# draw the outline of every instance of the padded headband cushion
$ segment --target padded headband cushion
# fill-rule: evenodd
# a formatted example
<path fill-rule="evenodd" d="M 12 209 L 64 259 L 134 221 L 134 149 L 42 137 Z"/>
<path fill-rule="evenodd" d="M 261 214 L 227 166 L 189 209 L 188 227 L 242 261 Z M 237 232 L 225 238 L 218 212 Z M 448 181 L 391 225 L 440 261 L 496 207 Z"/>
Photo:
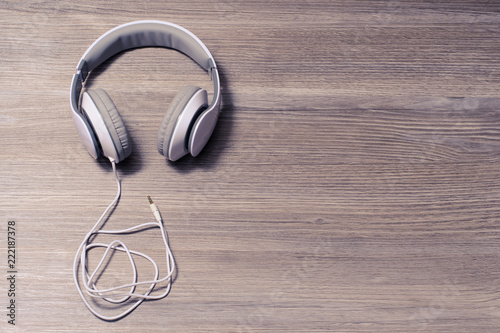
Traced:
<path fill-rule="evenodd" d="M 88 95 L 90 96 L 100 113 L 109 132 L 121 162 L 122 161 L 131 154 L 131 146 L 126 128 L 116 107 L 107 93 L 102 89 L 87 90 Z"/>
<path fill-rule="evenodd" d="M 109 58 L 118 53 L 129 49 L 141 47 L 163 47 L 176 49 L 190 57 L 206 70 L 211 66 L 210 62 L 211 54 L 205 46 L 197 37 L 187 30 L 177 25 L 171 23 L 158 21 L 137 21 L 123 25 L 111 30 L 102 36 L 90 47 L 82 58 L 87 62 L 88 70 L 92 70 Z"/>
<path fill-rule="evenodd" d="M 159 153 L 168 158 L 168 153 L 170 138 L 175 125 L 177 119 L 186 105 L 194 94 L 202 88 L 191 86 L 186 86 L 179 92 L 173 100 L 168 109 L 164 117 L 159 130 L 157 138 L 157 148 Z M 187 132 L 186 135 L 190 135 Z"/>

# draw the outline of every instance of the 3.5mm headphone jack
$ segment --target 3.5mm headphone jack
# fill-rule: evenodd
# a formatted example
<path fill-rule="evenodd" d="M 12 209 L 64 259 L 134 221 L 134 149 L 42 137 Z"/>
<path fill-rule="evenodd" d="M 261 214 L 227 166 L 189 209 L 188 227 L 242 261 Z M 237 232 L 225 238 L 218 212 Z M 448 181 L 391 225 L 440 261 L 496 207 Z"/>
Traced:
<path fill-rule="evenodd" d="M 159 223 L 162 223 L 162 220 L 161 215 L 158 208 L 157 207 L 154 203 L 150 196 L 148 195 L 147 197 L 150 204 L 150 207 L 156 219 Z"/>

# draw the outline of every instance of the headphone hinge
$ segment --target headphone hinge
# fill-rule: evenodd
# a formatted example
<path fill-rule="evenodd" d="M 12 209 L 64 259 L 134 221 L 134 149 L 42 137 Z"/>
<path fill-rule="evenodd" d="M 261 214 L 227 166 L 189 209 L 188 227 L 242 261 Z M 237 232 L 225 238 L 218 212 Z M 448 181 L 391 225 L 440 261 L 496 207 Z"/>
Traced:
<path fill-rule="evenodd" d="M 214 72 L 217 72 L 217 67 L 215 66 L 213 66 L 209 68 L 208 71 L 208 75 L 210 76 L 210 80 L 213 81 L 214 79 Z"/>
<path fill-rule="evenodd" d="M 211 81 L 215 80 L 214 79 L 214 72 L 217 72 L 217 67 L 212 57 L 208 61 L 208 71 L 207 69 L 208 74 L 210 77 Z"/>
<path fill-rule="evenodd" d="M 81 82 L 84 83 L 89 73 L 87 64 L 85 60 L 83 58 L 78 65 L 76 73 L 79 77 Z"/>

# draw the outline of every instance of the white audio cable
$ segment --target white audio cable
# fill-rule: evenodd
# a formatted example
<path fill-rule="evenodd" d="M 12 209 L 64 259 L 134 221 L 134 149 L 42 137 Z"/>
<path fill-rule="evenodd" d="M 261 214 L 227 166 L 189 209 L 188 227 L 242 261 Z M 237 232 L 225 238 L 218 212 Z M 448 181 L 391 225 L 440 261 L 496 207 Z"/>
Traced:
<path fill-rule="evenodd" d="M 73 268 L 73 276 L 78 291 L 84 303 L 94 315 L 104 320 L 112 321 L 120 319 L 127 315 L 140 305 L 145 299 L 160 299 L 168 295 L 171 289 L 175 267 L 175 262 L 168 241 L 168 235 L 157 207 L 149 196 L 148 197 L 151 209 L 157 222 L 148 222 L 127 229 L 117 230 L 101 230 L 101 223 L 112 207 L 116 205 L 121 195 L 121 185 L 117 174 L 115 161 L 110 159 L 118 188 L 116 197 L 106 209 L 93 227 L 86 235 L 79 247 L 75 257 Z M 130 250 L 121 240 L 115 240 L 108 244 L 91 242 L 91 238 L 98 234 L 128 234 L 145 230 L 156 226 L 160 229 L 165 247 L 166 263 L 167 271 L 165 277 L 159 278 L 159 269 L 157 264 L 152 258 L 141 252 Z M 133 282 L 105 289 L 97 289 L 98 273 L 102 274 L 114 251 L 121 251 L 127 254 L 133 270 Z M 116 316 L 106 316 L 100 313 L 89 303 L 82 290 L 78 276 L 79 266 L 81 270 L 81 280 L 87 295 L 93 298 L 99 298 L 114 304 L 126 302 L 131 299 L 138 299 L 127 309 Z M 151 262 L 155 269 L 155 275 L 153 279 L 145 281 L 137 281 L 137 268 L 132 256 L 139 256 Z M 100 261 L 92 273 L 88 272 L 88 251 L 98 246 L 106 249 Z M 151 295 L 157 283 L 168 282 L 164 292 L 159 295 Z M 144 293 L 135 293 L 136 287 L 140 285 L 150 285 Z"/>

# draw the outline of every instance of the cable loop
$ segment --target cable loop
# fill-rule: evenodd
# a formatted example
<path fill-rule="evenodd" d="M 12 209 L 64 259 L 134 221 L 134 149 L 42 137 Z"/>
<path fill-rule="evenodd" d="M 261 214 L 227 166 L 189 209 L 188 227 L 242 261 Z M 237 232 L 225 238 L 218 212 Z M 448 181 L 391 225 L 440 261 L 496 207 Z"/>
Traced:
<path fill-rule="evenodd" d="M 120 319 L 127 315 L 139 306 L 145 299 L 152 300 L 164 298 L 170 292 L 175 268 L 175 262 L 168 241 L 168 235 L 158 210 L 149 197 L 152 209 L 157 221 L 144 223 L 123 230 L 101 230 L 102 222 L 112 207 L 116 206 L 121 194 L 121 185 L 117 173 L 115 160 L 110 159 L 117 184 L 117 193 L 114 199 L 105 210 L 91 230 L 86 235 L 79 247 L 74 260 L 73 275 L 77 289 L 84 303 L 94 315 L 104 320 L 111 321 Z M 130 250 L 123 241 L 115 240 L 108 244 L 91 242 L 92 237 L 99 234 L 109 234 L 120 235 L 140 232 L 152 227 L 156 227 L 160 229 L 165 247 L 167 274 L 159 279 L 159 268 L 157 263 L 149 256 L 141 252 Z M 114 251 L 124 252 L 127 256 L 131 265 L 133 272 L 132 282 L 111 288 L 101 289 L 97 288 L 97 280 L 98 272 L 105 270 L 110 257 Z M 98 312 L 89 302 L 85 296 L 78 278 L 78 270 L 80 266 L 81 272 L 81 278 L 86 294 L 92 298 L 98 298 L 114 304 L 120 304 L 126 302 L 132 298 L 137 298 L 136 302 L 123 312 L 114 316 L 106 316 Z M 137 281 L 138 274 L 134 256 L 142 257 L 147 260 L 154 266 L 155 274 L 153 279 L 145 281 Z M 93 272 L 88 271 L 88 251 L 97 247 L 105 248 L 105 251 Z M 166 291 L 159 295 L 151 295 L 157 284 L 167 281 Z M 142 285 L 151 285 L 144 293 L 136 293 L 136 287 Z"/>

